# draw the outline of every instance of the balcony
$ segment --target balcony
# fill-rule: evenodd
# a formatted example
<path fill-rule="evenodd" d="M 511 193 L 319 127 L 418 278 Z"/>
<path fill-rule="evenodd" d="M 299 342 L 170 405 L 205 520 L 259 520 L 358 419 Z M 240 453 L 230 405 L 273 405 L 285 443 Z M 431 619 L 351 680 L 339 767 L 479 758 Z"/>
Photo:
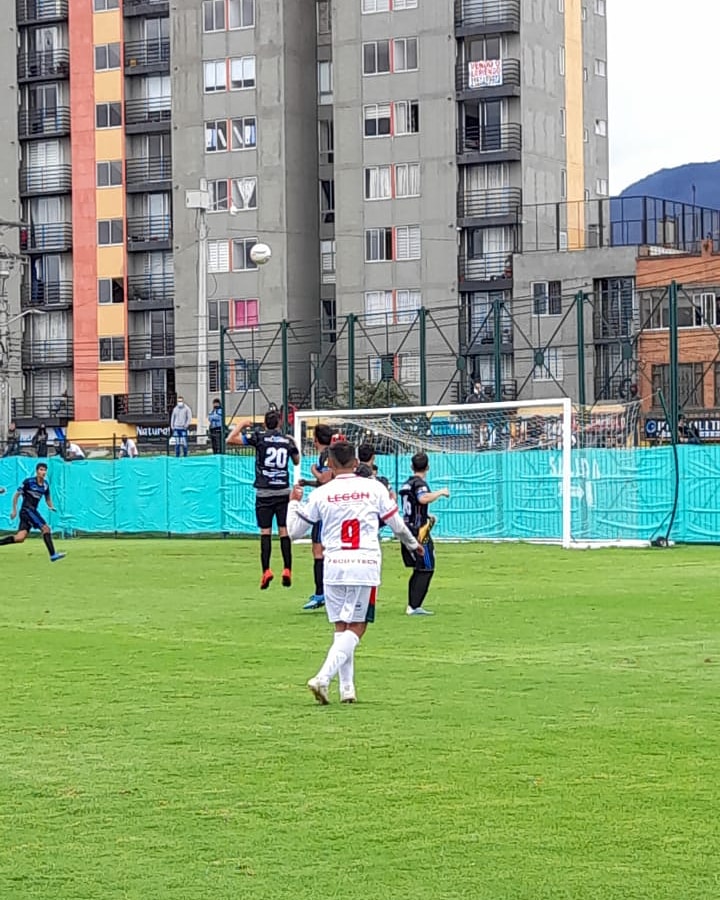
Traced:
<path fill-rule="evenodd" d="M 21 230 L 20 239 L 20 247 L 21 251 L 29 253 L 60 252 L 68 251 L 72 246 L 72 225 L 68 222 L 60 223 L 33 224 L 26 230 Z"/>
<path fill-rule="evenodd" d="M 21 111 L 19 115 L 18 129 L 19 137 L 28 139 L 64 136 L 70 134 L 70 112 L 69 107 L 60 106 L 51 108 Z"/>
<path fill-rule="evenodd" d="M 73 341 L 68 339 L 55 340 L 25 341 L 22 346 L 22 368 L 48 368 L 73 367 Z"/>
<path fill-rule="evenodd" d="M 140 16 L 144 16 L 161 17 L 169 15 L 169 0 L 124 0 L 123 5 L 123 14 L 126 18 Z"/>
<path fill-rule="evenodd" d="M 150 39 L 124 43 L 124 62 L 125 68 L 124 72 L 126 76 L 139 75 L 144 75 L 152 73 L 163 74 L 170 74 L 170 42 L 168 37 L 159 39 Z"/>
<path fill-rule="evenodd" d="M 127 237 L 128 251 L 143 251 L 168 250 L 172 249 L 172 224 L 170 215 L 163 216 L 146 216 L 127 219 Z"/>
<path fill-rule="evenodd" d="M 35 81 L 63 79 L 69 77 L 70 62 L 69 51 L 65 49 L 53 49 L 49 51 L 21 53 L 18 57 L 18 79 L 19 83 Z"/>
<path fill-rule="evenodd" d="M 72 171 L 69 165 L 23 168 L 20 173 L 20 195 L 25 196 L 31 196 L 43 194 L 61 194 L 70 193 L 72 181 Z"/>
<path fill-rule="evenodd" d="M 163 190 L 169 191 L 172 187 L 171 181 L 172 177 L 172 161 L 170 156 L 155 158 L 142 158 L 128 159 L 126 163 L 126 187 L 127 193 L 133 193 Z"/>
<path fill-rule="evenodd" d="M 23 283 L 21 291 L 21 308 L 26 309 L 32 308 L 49 309 L 66 309 L 72 307 L 73 297 L 73 283 L 69 282 L 29 283 Z"/>
<path fill-rule="evenodd" d="M 36 428 L 42 423 L 49 427 L 63 427 L 74 418 L 74 398 L 64 394 L 52 395 L 35 394 L 18 398 L 13 398 L 11 403 L 12 419 L 18 427 Z"/>
<path fill-rule="evenodd" d="M 129 369 L 134 370 L 162 368 L 172 368 L 174 364 L 175 342 L 174 334 L 159 334 L 157 335 L 130 335 L 128 339 L 128 349 Z"/>
<path fill-rule="evenodd" d="M 128 311 L 140 311 L 156 309 L 166 309 L 174 307 L 175 288 L 173 275 L 138 275 L 128 277 L 127 288 Z"/>
<path fill-rule="evenodd" d="M 155 393 L 132 393 L 123 396 L 124 403 L 117 413 L 117 421 L 135 424 L 146 424 L 159 422 L 167 426 L 172 410 L 176 404 L 177 394 L 173 393 L 153 392 Z"/>
<path fill-rule="evenodd" d="M 127 100 L 125 104 L 125 131 L 130 134 L 163 132 L 161 131 L 170 131 L 172 114 L 171 105 L 171 96 L 162 97 Z"/>
<path fill-rule="evenodd" d="M 501 188 L 492 190 L 465 191 L 461 190 L 458 196 L 458 206 L 457 213 L 459 225 L 467 227 L 477 223 L 485 225 L 515 225 L 521 221 L 521 190 L 517 188 Z"/>
<path fill-rule="evenodd" d="M 482 290 L 509 290 L 512 286 L 512 251 L 489 253 L 482 256 L 472 256 L 462 253 L 459 258 L 459 275 L 460 289 L 473 291 Z"/>
<path fill-rule="evenodd" d="M 455 27 L 457 36 L 465 36 L 483 34 L 518 33 L 520 29 L 520 0 L 455 0 Z"/>
<path fill-rule="evenodd" d="M 485 163 L 511 161 L 520 161 L 522 145 L 520 124 L 513 123 L 496 126 L 489 126 L 482 128 L 476 122 L 470 123 L 466 122 L 465 126 L 458 131 L 457 152 L 461 158 L 460 162 L 466 163 L 481 162 Z"/>
<path fill-rule="evenodd" d="M 484 99 L 515 96 L 520 96 L 520 64 L 518 60 L 512 59 L 473 61 L 458 63 L 456 67 L 456 90 L 460 98 L 480 96 Z"/>
<path fill-rule="evenodd" d="M 18 26 L 56 22 L 68 20 L 68 0 L 16 0 L 16 14 Z"/>

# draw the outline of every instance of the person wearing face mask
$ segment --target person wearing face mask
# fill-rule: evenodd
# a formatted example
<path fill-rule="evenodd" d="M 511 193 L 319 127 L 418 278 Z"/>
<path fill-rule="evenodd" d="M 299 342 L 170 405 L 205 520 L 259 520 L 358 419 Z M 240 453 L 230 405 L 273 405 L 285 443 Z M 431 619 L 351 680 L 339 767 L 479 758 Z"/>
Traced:
<path fill-rule="evenodd" d="M 172 435 L 175 440 L 175 457 L 181 456 L 181 450 L 184 457 L 188 456 L 188 433 L 192 418 L 192 413 L 190 407 L 184 403 L 183 397 L 179 395 L 176 405 L 172 411 L 170 424 Z"/>

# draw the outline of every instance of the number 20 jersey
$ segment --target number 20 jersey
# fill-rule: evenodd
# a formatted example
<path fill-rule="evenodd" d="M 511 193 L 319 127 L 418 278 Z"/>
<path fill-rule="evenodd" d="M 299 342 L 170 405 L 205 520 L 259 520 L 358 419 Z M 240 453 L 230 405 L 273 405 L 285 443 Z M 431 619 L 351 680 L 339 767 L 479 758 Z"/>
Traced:
<path fill-rule="evenodd" d="M 313 490 L 304 506 L 298 512 L 310 525 L 322 521 L 322 541 L 324 549 L 324 582 L 330 584 L 376 586 L 380 584 L 382 555 L 378 535 L 378 524 L 387 520 L 397 513 L 397 505 L 383 485 L 376 481 L 350 474 L 338 476 L 324 485 Z"/>
<path fill-rule="evenodd" d="M 277 431 L 257 431 L 244 438 L 247 445 L 254 447 L 256 455 L 255 475 L 254 486 L 259 494 L 274 494 L 289 493 L 290 487 L 288 465 L 297 458 L 297 446 L 292 438 Z"/>

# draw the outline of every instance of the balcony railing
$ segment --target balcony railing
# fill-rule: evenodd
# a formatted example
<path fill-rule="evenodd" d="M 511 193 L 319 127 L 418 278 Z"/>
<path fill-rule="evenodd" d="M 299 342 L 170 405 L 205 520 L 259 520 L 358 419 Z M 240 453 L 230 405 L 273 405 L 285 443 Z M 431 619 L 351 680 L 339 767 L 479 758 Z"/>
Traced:
<path fill-rule="evenodd" d="M 459 275 L 460 281 L 477 281 L 488 282 L 512 278 L 512 251 L 507 252 L 489 253 L 479 257 L 471 257 L 461 253 L 459 259 Z"/>
<path fill-rule="evenodd" d="M 22 346 L 22 364 L 24 368 L 46 367 L 63 367 L 72 366 L 73 358 L 73 340 L 65 340 L 52 340 L 30 341 L 24 342 Z"/>
<path fill-rule="evenodd" d="M 64 20 L 68 18 L 68 0 L 16 0 L 17 25 L 27 25 L 35 23 L 43 23 Z"/>
<path fill-rule="evenodd" d="M 168 420 L 177 400 L 177 394 L 164 392 L 155 392 L 151 393 L 132 393 L 124 395 L 122 403 L 118 409 L 118 420 L 132 422 L 138 420 L 153 419 Z"/>
<path fill-rule="evenodd" d="M 455 24 L 457 29 L 470 30 L 475 29 L 496 32 L 518 32 L 520 27 L 520 0 L 455 0 Z"/>
<path fill-rule="evenodd" d="M 492 91 L 496 96 L 503 93 L 502 88 L 516 88 L 520 86 L 520 64 L 518 60 L 512 59 L 498 60 L 474 61 L 458 63 L 456 67 L 456 91 L 461 92 L 483 92 Z"/>
<path fill-rule="evenodd" d="M 152 305 L 156 306 L 165 304 L 172 305 L 175 293 L 174 280 L 173 275 L 137 275 L 128 277 L 128 286 L 127 295 L 129 304 L 146 304 L 148 308 Z"/>
<path fill-rule="evenodd" d="M 54 395 L 32 394 L 32 395 L 12 399 L 12 419 L 17 423 L 24 419 L 31 419 L 48 424 L 54 420 L 67 421 L 74 417 L 74 398 L 63 394 Z"/>
<path fill-rule="evenodd" d="M 124 45 L 124 53 L 125 75 L 132 75 L 134 70 L 140 70 L 145 71 L 149 69 L 169 71 L 170 57 L 170 43 L 169 38 L 161 38 L 129 42 Z"/>
<path fill-rule="evenodd" d="M 130 335 L 128 339 L 128 356 L 130 361 L 134 362 L 157 359 L 162 359 L 174 356 L 175 350 L 175 334 L 160 334 L 158 335 Z"/>
<path fill-rule="evenodd" d="M 72 245 L 72 225 L 68 222 L 57 223 L 37 224 L 32 225 L 26 230 L 21 230 L 20 243 L 20 250 L 27 252 L 65 251 L 70 249 Z"/>
<path fill-rule="evenodd" d="M 19 81 L 66 78 L 69 74 L 70 57 L 68 49 L 53 49 L 48 51 L 21 53 L 18 57 L 18 77 Z"/>
<path fill-rule="evenodd" d="M 145 184 L 154 184 L 171 180 L 172 174 L 172 160 L 170 156 L 155 158 L 142 158 L 128 159 L 126 163 L 126 185 L 130 187 Z"/>
<path fill-rule="evenodd" d="M 19 138 L 36 138 L 67 135 L 70 130 L 70 112 L 69 107 L 59 106 L 58 107 L 21 111 L 19 117 Z"/>
<path fill-rule="evenodd" d="M 519 221 L 521 213 L 521 190 L 517 188 L 501 188 L 482 191 L 461 191 L 458 195 L 458 219 L 476 218 L 480 219 L 493 218 L 506 218 Z"/>
<path fill-rule="evenodd" d="M 131 100 L 127 100 L 125 104 L 125 120 L 126 126 L 144 126 L 161 125 L 169 129 L 171 121 L 171 96 Z"/>
<path fill-rule="evenodd" d="M 73 297 L 73 283 L 69 282 L 27 283 L 23 284 L 21 292 L 21 304 L 23 308 L 48 308 L 57 307 L 64 308 L 72 305 Z"/>
<path fill-rule="evenodd" d="M 133 249 L 136 245 L 142 244 L 171 242 L 172 237 L 172 224 L 170 215 L 163 216 L 147 216 L 127 219 L 127 239 L 129 249 Z"/>
<path fill-rule="evenodd" d="M 123 4 L 123 13 L 125 17 L 142 16 L 148 15 L 157 16 L 169 15 L 169 0 L 124 0 Z"/>
<path fill-rule="evenodd" d="M 476 124 L 466 124 L 458 133 L 458 154 L 462 155 L 467 153 L 486 154 L 519 153 L 522 147 L 521 136 L 521 125 L 516 123 L 510 123 L 497 126 L 491 126 L 481 127 Z"/>
<path fill-rule="evenodd" d="M 71 166 L 67 165 L 23 168 L 20 174 L 20 193 L 25 195 L 38 194 L 50 194 L 67 193 L 71 192 L 72 176 Z"/>

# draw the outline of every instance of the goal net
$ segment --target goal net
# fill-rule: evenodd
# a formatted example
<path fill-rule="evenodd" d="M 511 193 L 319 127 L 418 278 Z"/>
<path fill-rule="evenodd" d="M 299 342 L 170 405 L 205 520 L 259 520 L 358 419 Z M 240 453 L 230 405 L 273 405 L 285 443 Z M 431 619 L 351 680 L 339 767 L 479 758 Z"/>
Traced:
<path fill-rule="evenodd" d="M 638 403 L 579 408 L 566 399 L 558 400 L 374 409 L 297 411 L 294 420 L 294 435 L 302 454 L 299 476 L 310 478 L 310 466 L 317 456 L 313 441 L 314 426 L 323 422 L 357 446 L 368 443 L 375 449 L 377 469 L 396 490 L 411 473 L 411 456 L 420 451 L 428 454 L 430 468 L 428 479 L 431 489 L 449 487 L 451 498 L 438 501 L 432 510 L 438 521 L 433 535 L 450 540 L 519 540 L 560 543 L 565 547 L 599 545 L 644 545 L 655 535 L 666 504 L 637 475 Z"/>

